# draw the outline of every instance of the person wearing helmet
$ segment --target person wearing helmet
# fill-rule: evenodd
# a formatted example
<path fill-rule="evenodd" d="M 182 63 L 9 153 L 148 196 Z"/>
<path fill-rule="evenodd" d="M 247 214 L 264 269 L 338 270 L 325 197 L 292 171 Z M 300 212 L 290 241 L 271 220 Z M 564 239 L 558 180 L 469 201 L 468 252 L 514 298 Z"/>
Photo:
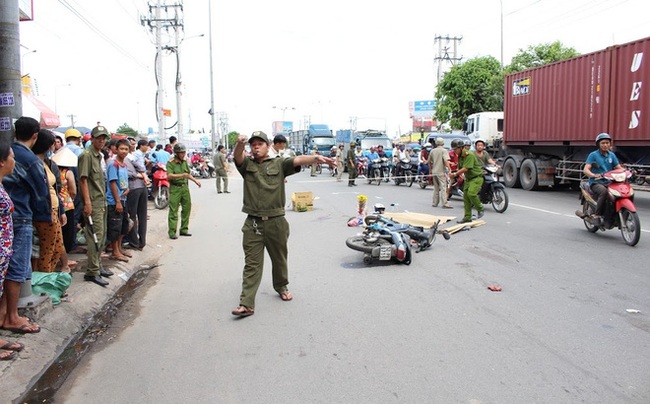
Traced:
<path fill-rule="evenodd" d="M 598 149 L 590 153 L 587 157 L 583 171 L 584 175 L 589 178 L 589 184 L 592 192 L 597 199 L 596 213 L 592 216 L 596 224 L 600 224 L 600 219 L 604 212 L 605 204 L 607 196 L 607 180 L 603 178 L 603 174 L 614 169 L 618 169 L 622 168 L 617 157 L 611 150 L 612 137 L 606 133 L 601 133 L 596 138 L 595 142 Z"/>
<path fill-rule="evenodd" d="M 496 165 L 496 163 L 491 157 L 489 153 L 485 150 L 486 144 L 482 139 L 478 139 L 474 142 L 474 146 L 475 150 L 474 153 L 479 159 L 482 165 L 482 166 L 491 165 Z"/>
<path fill-rule="evenodd" d="M 285 178 L 300 171 L 303 165 L 327 163 L 332 167 L 333 159 L 320 155 L 303 155 L 292 158 L 270 158 L 268 154 L 269 142 L 267 135 L 261 131 L 255 131 L 249 139 L 244 135 L 239 135 L 233 153 L 236 167 L 243 179 L 243 201 L 242 212 L 248 214 L 242 227 L 242 245 L 245 257 L 242 280 L 242 289 L 238 307 L 231 311 L 231 314 L 240 317 L 246 317 L 254 314 L 256 294 L 262 279 L 265 248 L 271 258 L 273 287 L 283 302 L 294 299 L 288 288 L 288 267 L 287 262 L 288 248 L 287 244 L 290 230 L 285 215 L 286 198 L 285 193 Z M 251 152 L 248 157 L 245 153 L 245 147 L 248 142 Z"/>
<path fill-rule="evenodd" d="M 66 130 L 64 134 L 65 139 L 66 143 L 64 147 L 70 149 L 77 157 L 84 151 L 80 146 L 82 135 L 78 130 L 74 128 L 69 128 L 71 129 Z"/>
<path fill-rule="evenodd" d="M 479 160 L 474 153 L 465 148 L 465 144 L 456 142 L 455 153 L 459 155 L 459 160 L 462 165 L 458 171 L 449 175 L 452 179 L 461 175 L 465 174 L 463 193 L 464 207 L 464 217 L 457 223 L 467 223 L 472 221 L 472 208 L 477 209 L 477 218 L 483 217 L 484 213 L 484 208 L 478 195 L 483 183 L 483 172 L 481 164 Z"/>
<path fill-rule="evenodd" d="M 190 169 L 186 159 L 186 154 L 187 150 L 185 145 L 181 143 L 175 143 L 172 148 L 174 155 L 167 163 L 166 167 L 167 175 L 170 184 L 169 191 L 168 233 L 170 239 L 177 239 L 178 237 L 176 233 L 178 225 L 178 209 L 180 204 L 181 210 L 181 221 L 179 235 L 188 237 L 192 235 L 189 232 L 189 221 L 191 210 L 191 197 L 188 185 L 189 180 L 193 182 L 200 188 L 201 184 L 190 173 Z"/>
<path fill-rule="evenodd" d="M 429 155 L 428 161 L 429 171 L 431 173 L 434 189 L 432 205 L 433 207 L 437 207 L 442 198 L 442 208 L 447 209 L 454 208 L 448 204 L 447 191 L 447 181 L 446 172 L 450 172 L 449 154 L 444 147 L 444 140 L 439 136 L 436 140 L 436 146 Z"/>

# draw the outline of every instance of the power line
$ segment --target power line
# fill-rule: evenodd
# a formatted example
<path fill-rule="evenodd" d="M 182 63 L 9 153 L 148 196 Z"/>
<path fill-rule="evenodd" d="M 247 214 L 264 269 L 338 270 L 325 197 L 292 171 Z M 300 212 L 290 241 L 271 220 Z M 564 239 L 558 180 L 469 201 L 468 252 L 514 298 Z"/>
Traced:
<path fill-rule="evenodd" d="M 78 10 L 66 0 L 59 0 L 60 3 L 65 7 L 80 20 L 89 28 L 94 32 L 102 39 L 108 43 L 115 49 L 131 60 L 139 66 L 148 71 L 148 66 L 140 61 L 126 50 L 114 41 L 107 35 L 103 32 L 94 24 L 90 21 Z"/>

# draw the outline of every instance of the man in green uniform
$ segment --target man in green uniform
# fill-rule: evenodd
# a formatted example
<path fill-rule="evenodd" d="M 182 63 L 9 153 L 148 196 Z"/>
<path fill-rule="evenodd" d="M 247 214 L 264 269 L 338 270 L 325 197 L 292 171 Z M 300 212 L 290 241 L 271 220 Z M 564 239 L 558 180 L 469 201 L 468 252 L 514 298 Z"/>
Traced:
<path fill-rule="evenodd" d="M 242 242 L 245 258 L 240 305 L 232 311 L 233 315 L 244 317 L 254 314 L 255 297 L 262 278 L 265 247 L 271 259 L 273 287 L 283 301 L 293 300 L 293 296 L 288 290 L 287 242 L 289 235 L 289 225 L 284 216 L 286 203 L 284 178 L 300 171 L 302 165 L 328 163 L 331 167 L 334 163 L 332 159 L 319 155 L 305 155 L 287 158 L 273 158 L 269 156 L 269 141 L 265 132 L 255 131 L 248 141 L 251 151 L 248 157 L 245 152 L 246 135 L 239 136 L 233 153 L 236 167 L 243 178 L 244 190 L 242 211 L 248 215 L 242 228 L 243 237 Z"/>
<path fill-rule="evenodd" d="M 104 146 L 109 135 L 104 126 L 97 126 L 91 130 L 91 146 L 83 151 L 78 157 L 78 165 L 80 192 L 83 202 L 83 213 L 85 220 L 84 232 L 87 243 L 87 251 L 88 263 L 84 280 L 93 282 L 101 286 L 105 286 L 109 283 L 101 277 L 114 275 L 111 271 L 102 268 L 101 261 L 101 253 L 106 235 L 107 207 L 106 187 L 106 180 L 102 163 L 104 157 L 101 151 Z"/>
<path fill-rule="evenodd" d="M 228 190 L 228 172 L 229 168 L 226 156 L 226 151 L 224 145 L 219 145 L 213 161 L 216 173 L 216 183 L 217 193 L 222 193 L 222 181 L 223 183 L 223 192 L 230 193 Z"/>
<path fill-rule="evenodd" d="M 192 236 L 188 231 L 191 208 L 191 198 L 188 185 L 188 181 L 193 181 L 200 189 L 201 185 L 194 177 L 190 175 L 190 169 L 185 159 L 186 153 L 186 147 L 180 143 L 176 143 L 173 148 L 174 157 L 167 162 L 166 170 L 170 185 L 168 224 L 168 234 L 171 239 L 178 239 L 176 234 L 178 219 L 178 212 L 179 204 L 181 207 L 181 217 L 180 236 Z"/>
<path fill-rule="evenodd" d="M 459 162 L 462 161 L 462 168 L 455 172 L 450 174 L 450 178 L 454 178 L 465 173 L 464 187 L 463 191 L 464 207 L 464 218 L 457 223 L 467 223 L 472 221 L 472 207 L 477 210 L 477 218 L 483 217 L 484 213 L 484 208 L 481 203 L 478 195 L 482 186 L 484 181 L 483 176 L 483 172 L 480 161 L 475 154 L 456 142 L 454 152 L 458 154 L 459 158 Z"/>
<path fill-rule="evenodd" d="M 351 142 L 350 147 L 347 153 L 346 160 L 349 176 L 348 186 L 356 186 L 355 181 L 357 174 L 356 156 L 355 151 L 356 146 L 355 142 Z"/>

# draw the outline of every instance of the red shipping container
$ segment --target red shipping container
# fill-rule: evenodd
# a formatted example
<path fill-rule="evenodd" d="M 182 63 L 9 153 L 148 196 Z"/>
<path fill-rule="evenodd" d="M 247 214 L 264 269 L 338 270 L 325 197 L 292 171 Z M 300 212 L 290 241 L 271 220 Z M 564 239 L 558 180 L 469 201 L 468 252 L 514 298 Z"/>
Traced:
<path fill-rule="evenodd" d="M 596 135 L 606 131 L 613 136 L 615 146 L 650 145 L 649 95 L 645 94 L 642 83 L 646 82 L 646 94 L 650 89 L 650 46 L 650 37 L 640 40 L 506 76 L 504 106 L 504 144 L 508 146 L 592 145 Z"/>

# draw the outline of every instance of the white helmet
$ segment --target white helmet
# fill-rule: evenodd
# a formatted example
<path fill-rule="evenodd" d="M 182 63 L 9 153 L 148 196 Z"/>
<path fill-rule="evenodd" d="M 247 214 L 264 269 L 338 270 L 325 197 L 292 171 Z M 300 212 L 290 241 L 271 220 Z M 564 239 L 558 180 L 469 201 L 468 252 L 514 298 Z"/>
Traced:
<path fill-rule="evenodd" d="M 425 149 L 427 147 L 432 147 L 432 144 L 428 142 L 424 144 Z"/>
<path fill-rule="evenodd" d="M 384 205 L 380 203 L 376 203 L 373 208 L 375 212 L 382 213 L 385 211 L 385 207 Z"/>

